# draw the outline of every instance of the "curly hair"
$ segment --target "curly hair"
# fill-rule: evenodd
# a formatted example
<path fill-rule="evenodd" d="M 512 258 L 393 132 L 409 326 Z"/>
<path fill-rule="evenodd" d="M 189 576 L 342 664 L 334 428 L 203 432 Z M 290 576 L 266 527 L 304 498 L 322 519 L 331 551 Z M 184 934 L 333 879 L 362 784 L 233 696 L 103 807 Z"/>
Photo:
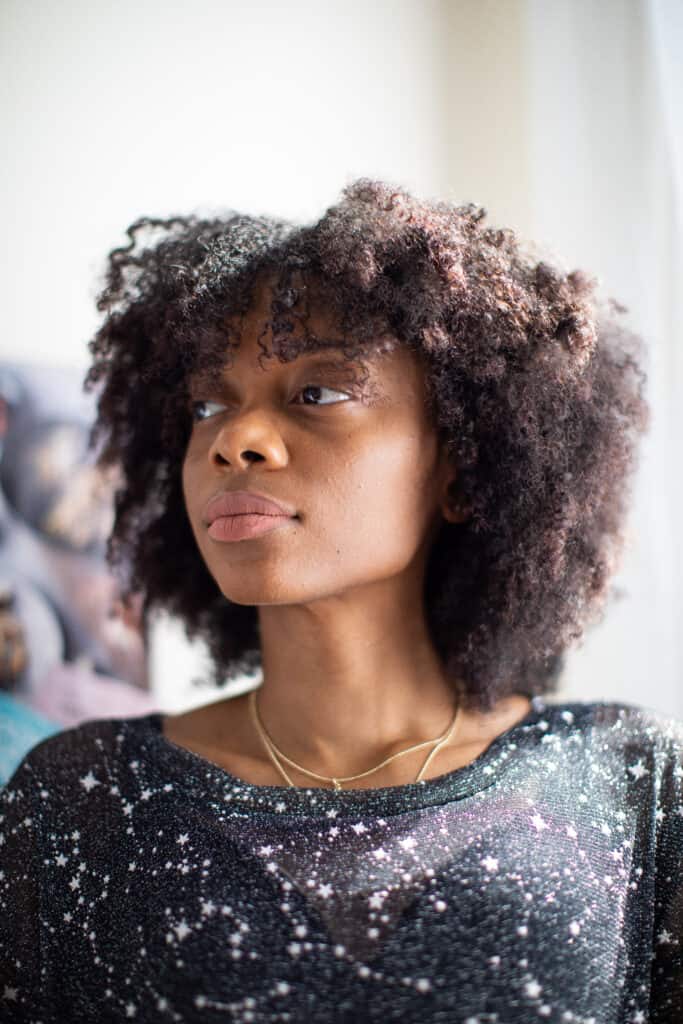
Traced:
<path fill-rule="evenodd" d="M 273 352 L 282 362 L 330 343 L 309 329 L 302 282 L 316 280 L 342 334 L 349 359 L 376 348 L 378 335 L 387 330 L 421 356 L 426 370 L 426 402 L 457 473 L 457 499 L 469 511 L 465 522 L 443 522 L 429 552 L 424 579 L 424 612 L 435 648 L 464 705 L 488 711 L 506 694 L 542 695 L 556 690 L 567 648 L 603 616 L 611 578 L 621 551 L 637 442 L 650 420 L 640 356 L 643 341 L 618 319 L 627 308 L 601 295 L 597 280 L 580 270 L 565 272 L 510 230 L 484 226 L 485 207 L 416 198 L 402 187 L 362 177 L 349 184 L 316 223 L 306 225 L 230 211 L 219 217 L 140 218 L 127 229 L 129 244 L 111 251 L 97 308 L 107 315 L 88 347 L 94 359 L 83 384 L 86 390 L 100 387 L 90 443 L 104 439 L 97 461 L 119 469 L 113 525 L 106 552 L 111 567 L 125 573 L 124 592 L 141 594 L 144 618 L 154 606 L 182 619 L 188 639 L 201 638 L 208 645 L 216 685 L 260 667 L 258 609 L 230 602 L 220 591 L 200 556 L 184 506 L 180 472 L 192 425 L 189 376 L 225 366 L 236 343 L 225 319 L 247 312 L 258 279 L 273 277 L 270 308 Z M 304 327 L 302 336 L 292 337 L 295 321 Z"/>

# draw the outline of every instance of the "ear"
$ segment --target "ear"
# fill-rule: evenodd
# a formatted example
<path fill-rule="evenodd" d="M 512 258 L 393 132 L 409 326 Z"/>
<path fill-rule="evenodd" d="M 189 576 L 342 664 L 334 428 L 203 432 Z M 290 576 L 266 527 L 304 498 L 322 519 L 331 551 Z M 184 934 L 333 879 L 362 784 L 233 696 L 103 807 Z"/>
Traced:
<path fill-rule="evenodd" d="M 457 524 L 466 522 L 471 517 L 471 509 L 459 498 L 451 490 L 442 503 L 442 513 L 444 518 L 449 522 Z"/>
<path fill-rule="evenodd" d="M 443 477 L 440 502 L 440 506 L 443 517 L 449 522 L 459 524 L 467 521 L 471 515 L 471 508 L 467 506 L 459 492 L 459 486 L 457 482 L 457 473 L 455 468 L 448 460 L 446 451 L 442 450 Z"/>

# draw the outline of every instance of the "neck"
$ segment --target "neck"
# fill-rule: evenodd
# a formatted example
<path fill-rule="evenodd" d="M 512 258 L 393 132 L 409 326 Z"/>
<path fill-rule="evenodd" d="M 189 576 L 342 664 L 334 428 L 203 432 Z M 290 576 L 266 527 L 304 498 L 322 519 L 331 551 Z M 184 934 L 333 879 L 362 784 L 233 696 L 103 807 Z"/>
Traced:
<path fill-rule="evenodd" d="M 283 753 L 311 770 L 327 776 L 345 776 L 359 772 L 404 747 L 441 736 L 450 726 L 457 700 L 429 636 L 420 595 L 397 594 L 396 589 L 378 584 L 369 589 L 306 605 L 264 606 L 259 611 L 263 680 L 258 696 L 259 714 L 266 730 Z"/>

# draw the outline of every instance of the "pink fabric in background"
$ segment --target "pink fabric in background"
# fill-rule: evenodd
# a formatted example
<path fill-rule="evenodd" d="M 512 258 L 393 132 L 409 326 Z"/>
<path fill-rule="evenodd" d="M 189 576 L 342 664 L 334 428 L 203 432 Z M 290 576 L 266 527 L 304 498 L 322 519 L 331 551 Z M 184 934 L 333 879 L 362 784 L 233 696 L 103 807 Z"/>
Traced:
<path fill-rule="evenodd" d="M 41 677 L 40 686 L 29 693 L 14 693 L 17 699 L 53 721 L 68 728 L 94 718 L 125 717 L 142 715 L 159 709 L 158 703 L 151 694 L 124 681 L 98 674 L 79 664 L 67 662 L 56 666 Z"/>

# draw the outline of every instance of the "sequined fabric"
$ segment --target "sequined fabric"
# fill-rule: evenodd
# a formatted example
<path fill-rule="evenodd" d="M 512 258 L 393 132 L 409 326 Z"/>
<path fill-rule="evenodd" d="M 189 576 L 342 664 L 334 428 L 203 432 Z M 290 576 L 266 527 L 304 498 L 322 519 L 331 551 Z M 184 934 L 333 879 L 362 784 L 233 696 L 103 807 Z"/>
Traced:
<path fill-rule="evenodd" d="M 413 1022 L 417 1024 L 589 1024 L 681 1024 L 683 1018 L 683 723 L 637 705 L 599 702 L 550 703 L 536 698 L 528 715 L 467 766 L 421 783 L 362 790 L 250 785 L 162 736 L 160 714 L 89 721 L 39 742 L 26 756 L 0 794 L 0 1020 L 48 1024 L 85 1021 L 194 1022 Z"/>

